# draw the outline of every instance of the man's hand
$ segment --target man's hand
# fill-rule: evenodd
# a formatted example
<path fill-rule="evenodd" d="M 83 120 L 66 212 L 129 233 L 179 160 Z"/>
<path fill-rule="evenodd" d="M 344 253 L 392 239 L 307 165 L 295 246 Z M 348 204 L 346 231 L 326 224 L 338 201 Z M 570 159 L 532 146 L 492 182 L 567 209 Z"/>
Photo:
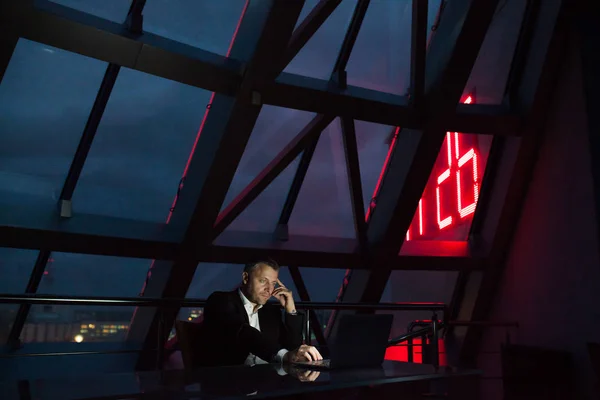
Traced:
<path fill-rule="evenodd" d="M 287 313 L 292 313 L 296 311 L 292 292 L 283 285 L 283 284 L 278 278 L 277 282 L 279 287 L 274 290 L 272 294 L 273 297 L 280 301 L 281 304 L 285 309 Z"/>
<path fill-rule="evenodd" d="M 306 345 L 302 345 L 297 349 L 289 352 L 284 356 L 283 361 L 288 363 L 299 362 L 314 361 L 323 359 L 320 353 L 315 347 Z"/>
<path fill-rule="evenodd" d="M 292 365 L 284 365 L 284 370 L 287 374 L 294 377 L 302 382 L 312 382 L 316 380 L 320 376 L 320 372 L 318 370 L 300 369 Z"/>

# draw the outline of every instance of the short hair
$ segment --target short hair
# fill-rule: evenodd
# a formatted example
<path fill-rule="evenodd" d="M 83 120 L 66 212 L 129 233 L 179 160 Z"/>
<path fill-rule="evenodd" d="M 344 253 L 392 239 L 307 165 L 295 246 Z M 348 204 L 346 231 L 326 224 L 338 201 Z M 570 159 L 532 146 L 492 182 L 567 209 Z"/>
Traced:
<path fill-rule="evenodd" d="M 243 272 L 247 272 L 250 276 L 251 272 L 258 268 L 259 265 L 266 265 L 270 267 L 276 271 L 278 271 L 280 267 L 278 263 L 275 261 L 269 258 L 270 259 L 260 260 L 256 261 L 245 264 Z"/>

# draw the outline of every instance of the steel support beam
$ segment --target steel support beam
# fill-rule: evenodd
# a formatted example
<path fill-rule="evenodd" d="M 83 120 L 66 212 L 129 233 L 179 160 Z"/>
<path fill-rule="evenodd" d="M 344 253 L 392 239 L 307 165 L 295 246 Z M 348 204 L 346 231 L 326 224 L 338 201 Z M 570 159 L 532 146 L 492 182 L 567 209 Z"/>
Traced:
<path fill-rule="evenodd" d="M 168 227 L 177 231 L 183 230 L 184 234 L 175 260 L 168 276 L 160 279 L 151 277 L 143 295 L 165 297 L 185 297 L 199 261 L 198 253 L 208 249 L 214 237 L 213 227 L 261 109 L 261 92 L 266 83 L 273 81 L 278 73 L 277 68 L 305 1 L 290 2 L 285 0 L 252 0 L 247 6 L 231 51 L 231 57 L 248 62 L 244 78 L 234 98 L 216 94 L 211 103 L 210 111 L 204 120 L 196 150 L 192 157 L 176 206 Z M 149 323 L 144 313 L 137 313 L 133 320 L 129 340 L 135 340 L 140 334 L 145 335 L 144 348 L 150 348 L 156 345 L 157 332 L 165 341 L 167 335 L 160 330 L 172 328 L 178 310 L 157 310 Z M 138 368 L 150 368 L 155 361 L 141 355 L 138 364 Z"/>
<path fill-rule="evenodd" d="M 346 33 L 332 72 L 332 79 L 334 79 L 337 74 L 344 73 L 358 35 L 371 0 L 359 0 L 356 6 L 351 20 Z M 345 79 L 343 79 L 344 83 L 341 87 L 345 87 Z"/>
<path fill-rule="evenodd" d="M 332 121 L 334 117 L 327 117 L 318 115 L 302 129 L 302 131 L 287 145 L 275 157 L 257 176 L 254 180 L 243 189 L 219 215 L 216 221 L 213 231 L 213 239 L 222 233 L 234 220 L 238 216 L 255 200 L 262 191 L 266 189 L 273 180 L 304 150 L 302 158 L 304 161 L 307 152 L 319 138 L 321 133 Z M 301 172 L 300 166 L 297 171 L 296 176 Z"/>
<path fill-rule="evenodd" d="M 368 258 L 368 252 L 367 227 L 365 219 L 365 210 L 363 198 L 362 180 L 361 180 L 358 149 L 354 121 L 349 118 L 341 118 L 342 134 L 346 163 L 346 168 L 351 200 L 356 238 L 357 238 L 360 252 L 366 262 Z"/>
<path fill-rule="evenodd" d="M 11 208 L 11 213 L 6 217 L 13 217 L 17 214 L 27 214 L 27 218 L 15 218 L 14 224 L 9 221 L 3 221 L 6 225 L 0 226 L 0 246 L 5 247 L 42 250 L 49 249 L 53 251 L 141 258 L 152 258 L 162 260 L 169 260 L 175 257 L 178 247 L 178 243 L 174 236 L 164 232 L 164 224 L 160 224 L 101 216 L 80 214 L 66 220 L 59 217 L 52 210 L 46 209 L 24 208 L 20 210 Z"/>
<path fill-rule="evenodd" d="M 546 117 L 552 100 L 556 81 L 565 49 L 570 17 L 567 2 L 562 1 L 550 2 L 542 1 L 530 39 L 528 54 L 517 54 L 517 57 L 525 57 L 523 73 L 516 89 L 515 104 L 523 114 L 527 116 L 521 139 L 510 139 L 506 141 L 500 171 L 507 171 L 502 179 L 495 179 L 492 191 L 495 204 L 490 204 L 481 226 L 480 236 L 483 245 L 491 248 L 484 272 L 470 273 L 462 284 L 465 290 L 455 314 L 466 320 L 484 320 L 489 316 L 502 276 L 512 239 L 515 231 L 544 133 Z M 481 327 L 471 326 L 463 328 L 456 328 L 453 333 L 453 338 L 460 362 L 466 365 L 474 365 L 483 335 Z"/>
<path fill-rule="evenodd" d="M 341 0 L 320 0 L 319 2 L 311 11 L 294 31 L 290 39 L 289 44 L 283 58 L 280 69 L 282 71 L 294 58 L 333 12 L 341 2 Z"/>
<path fill-rule="evenodd" d="M 597 73 L 600 67 L 600 53 L 598 52 L 597 45 L 600 40 L 600 28 L 594 20 L 597 20 L 598 14 L 590 5 L 591 2 L 583 2 L 582 6 L 579 12 L 580 18 L 577 22 L 580 32 L 583 85 L 586 104 L 587 117 L 592 168 L 592 174 L 594 181 L 594 189 L 598 232 L 600 232 L 600 120 L 598 113 L 600 102 L 600 78 Z"/>
<path fill-rule="evenodd" d="M 408 129 L 421 129 L 434 118 L 435 110 L 418 112 L 409 105 L 409 97 L 385 93 L 349 85 L 344 89 L 340 89 L 337 83 L 329 81 L 290 74 L 282 73 L 275 83 L 267 87 L 262 93 L 263 102 L 270 105 L 307 111 L 327 115 L 345 117 L 393 126 L 401 126 Z M 522 118 L 501 106 L 487 105 L 455 105 L 456 109 L 453 113 L 447 113 L 438 121 L 452 131 L 467 133 L 513 136 L 520 130 Z"/>
<path fill-rule="evenodd" d="M 319 136 L 316 138 L 304 149 L 291 185 L 279 218 L 275 234 L 277 239 L 285 241 L 289 239 L 288 229 L 287 225 L 291 216 L 309 167 L 311 161 L 320 139 L 320 133 Z"/>
<path fill-rule="evenodd" d="M 96 133 L 121 67 L 111 63 L 107 67 L 99 90 L 89 116 L 73 160 L 71 164 L 60 195 L 61 216 L 66 217 L 71 217 L 71 199 L 88 155 Z"/>
<path fill-rule="evenodd" d="M 411 49 L 410 86 L 410 97 L 411 105 L 416 109 L 421 109 L 425 88 L 425 71 L 426 63 L 427 41 L 428 31 L 427 33 L 428 0 L 413 0 L 412 4 Z"/>
<path fill-rule="evenodd" d="M 50 250 L 40 250 L 25 290 L 25 294 L 35 294 L 43 277 L 46 265 L 51 255 Z M 26 322 L 29 312 L 31 308 L 31 304 L 20 304 L 19 308 L 7 340 L 7 344 L 10 348 L 15 349 L 19 348 L 21 345 L 20 338 L 21 332 Z"/>
<path fill-rule="evenodd" d="M 47 0 L 17 0 L 6 6 L 7 12 L 0 14 L 0 25 L 16 26 L 18 36 L 34 41 L 118 65 L 212 91 L 233 95 L 241 83 L 242 66 L 239 62 L 219 55 L 148 33 L 136 34 L 129 32 L 123 25 L 78 11 Z"/>

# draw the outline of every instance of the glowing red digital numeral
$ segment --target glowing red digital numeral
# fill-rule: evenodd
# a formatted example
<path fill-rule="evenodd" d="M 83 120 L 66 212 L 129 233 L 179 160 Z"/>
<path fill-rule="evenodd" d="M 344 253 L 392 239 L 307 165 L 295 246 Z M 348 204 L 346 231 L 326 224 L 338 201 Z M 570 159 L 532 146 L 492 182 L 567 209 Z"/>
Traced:
<path fill-rule="evenodd" d="M 450 172 L 452 164 L 452 154 L 451 137 L 450 133 L 447 133 L 446 142 L 447 144 L 448 168 L 437 177 L 436 197 L 437 209 L 437 221 L 440 230 L 450 225 L 453 221 L 452 216 L 448 216 L 442 220 L 441 213 L 440 186 L 444 182 L 449 178 L 451 174 Z"/>
<path fill-rule="evenodd" d="M 456 174 L 457 196 L 457 209 L 461 219 L 473 213 L 474 213 L 478 199 L 479 192 L 477 156 L 473 147 L 464 154 L 465 155 L 460 156 L 459 136 L 455 131 L 455 142 L 456 156 L 458 168 Z M 462 206 L 461 173 L 461 167 L 471 160 L 472 162 L 473 184 L 473 202 L 465 207 Z"/>
<path fill-rule="evenodd" d="M 420 199 L 418 207 L 418 211 L 419 229 L 419 235 L 423 235 L 423 199 Z M 409 241 L 410 239 L 410 226 L 406 234 L 406 240 Z"/>

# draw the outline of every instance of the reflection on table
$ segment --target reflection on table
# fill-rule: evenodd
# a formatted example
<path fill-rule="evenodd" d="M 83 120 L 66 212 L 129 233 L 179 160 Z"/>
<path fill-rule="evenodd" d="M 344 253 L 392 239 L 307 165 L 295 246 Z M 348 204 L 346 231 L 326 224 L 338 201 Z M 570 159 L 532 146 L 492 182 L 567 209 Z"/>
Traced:
<path fill-rule="evenodd" d="M 13 382 L 18 387 L 29 386 L 28 390 L 32 398 L 41 400 L 46 399 L 163 399 L 195 398 L 202 399 L 253 398 L 277 398 L 310 394 L 310 398 L 320 392 L 328 396 L 339 391 L 354 391 L 364 388 L 373 388 L 399 384 L 405 385 L 419 383 L 418 391 L 427 391 L 430 383 L 437 381 L 449 383 L 466 380 L 470 383 L 464 388 L 472 386 L 481 372 L 473 370 L 465 370 L 449 367 L 436 368 L 430 365 L 385 361 L 381 367 L 376 368 L 317 371 L 287 366 L 268 364 L 264 365 L 206 368 L 194 371 L 183 370 L 138 372 L 118 374 L 109 374 L 87 377 L 40 380 Z M 402 396 L 395 398 L 410 398 L 407 391 L 401 390 Z M 460 398 L 467 398 L 463 392 Z"/>

